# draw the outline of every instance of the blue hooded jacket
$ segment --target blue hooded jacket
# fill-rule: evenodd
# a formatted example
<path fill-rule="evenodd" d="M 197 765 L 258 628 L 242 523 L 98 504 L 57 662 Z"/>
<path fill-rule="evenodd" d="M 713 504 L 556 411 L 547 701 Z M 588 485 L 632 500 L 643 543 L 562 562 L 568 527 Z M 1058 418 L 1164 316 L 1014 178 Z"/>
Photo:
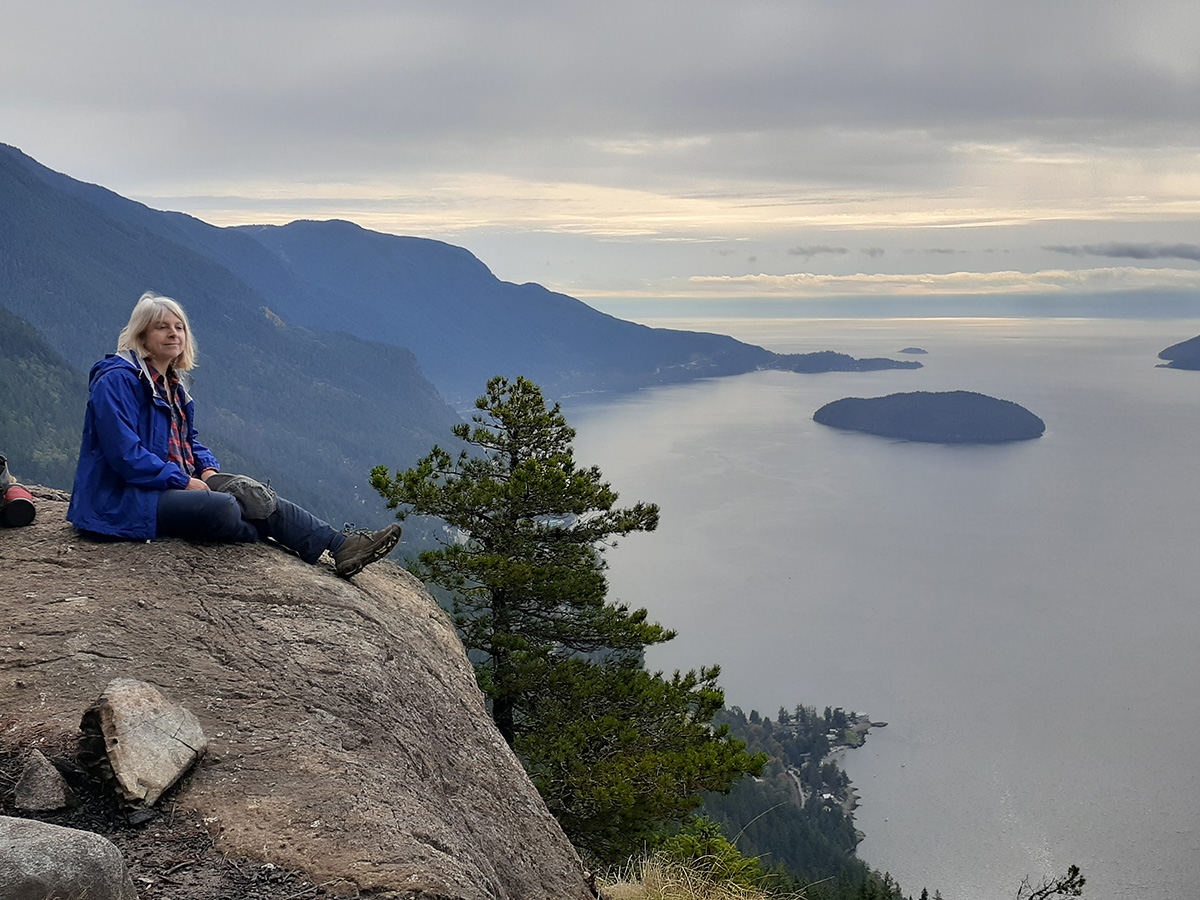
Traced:
<path fill-rule="evenodd" d="M 193 473 L 185 473 L 179 465 L 168 460 L 170 425 L 170 406 L 156 391 L 144 363 L 131 351 L 121 351 L 94 364 L 89 377 L 90 396 L 85 417 L 79 460 L 67 517 L 77 528 L 121 538 L 146 539 L 156 538 L 158 498 L 164 489 L 184 489 Z M 194 424 L 194 402 L 182 388 L 181 404 L 186 422 L 186 439 L 193 448 L 197 471 L 220 468 L 213 454 L 197 440 Z"/>

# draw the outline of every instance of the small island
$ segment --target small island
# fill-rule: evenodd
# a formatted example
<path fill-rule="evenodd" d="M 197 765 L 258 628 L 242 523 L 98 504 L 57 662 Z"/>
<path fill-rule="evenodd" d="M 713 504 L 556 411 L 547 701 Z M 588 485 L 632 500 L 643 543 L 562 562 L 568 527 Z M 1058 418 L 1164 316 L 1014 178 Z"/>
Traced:
<path fill-rule="evenodd" d="M 826 404 L 813 415 L 814 421 L 828 426 L 905 440 L 938 443 L 996 443 L 1037 438 L 1045 432 L 1045 424 L 1042 419 L 1018 404 L 969 391 L 898 393 L 876 398 L 846 398 Z"/>
<path fill-rule="evenodd" d="M 847 354 L 834 351 L 818 351 L 807 353 L 774 354 L 772 358 L 763 368 L 809 374 L 829 372 L 874 371 L 889 369 L 913 369 L 922 368 L 922 363 L 914 360 L 896 360 L 885 358 L 855 358 Z"/>
<path fill-rule="evenodd" d="M 905 347 L 897 352 L 905 354 L 926 355 L 928 351 L 922 348 L 913 346 L 915 347 Z"/>
<path fill-rule="evenodd" d="M 1194 370 L 1200 370 L 1200 335 L 1173 345 L 1165 349 L 1158 354 L 1159 358 L 1170 361 L 1161 367 Z"/>

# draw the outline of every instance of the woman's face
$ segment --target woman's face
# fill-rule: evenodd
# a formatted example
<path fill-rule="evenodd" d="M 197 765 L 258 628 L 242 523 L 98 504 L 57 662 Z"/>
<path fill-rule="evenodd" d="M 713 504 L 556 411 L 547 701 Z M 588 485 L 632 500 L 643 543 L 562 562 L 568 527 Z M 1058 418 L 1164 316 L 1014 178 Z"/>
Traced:
<path fill-rule="evenodd" d="M 143 337 L 143 343 L 155 367 L 161 371 L 183 352 L 186 340 L 186 327 L 180 318 L 171 313 L 166 313 L 163 319 L 149 327 Z"/>

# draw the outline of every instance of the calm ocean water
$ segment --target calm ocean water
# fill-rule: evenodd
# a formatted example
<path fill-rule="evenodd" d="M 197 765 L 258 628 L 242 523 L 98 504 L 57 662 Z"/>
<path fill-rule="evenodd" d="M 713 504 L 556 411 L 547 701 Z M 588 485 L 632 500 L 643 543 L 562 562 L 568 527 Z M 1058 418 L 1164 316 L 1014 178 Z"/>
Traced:
<path fill-rule="evenodd" d="M 719 662 L 728 703 L 774 715 L 781 704 L 841 705 L 889 722 L 844 762 L 860 794 L 861 858 L 897 877 L 906 892 L 939 889 L 947 900 L 1012 897 L 1020 880 L 1079 864 L 1088 878 L 1087 900 L 1194 898 L 1200 873 L 1200 574 L 1200 373 L 1156 368 L 1158 350 L 1200 332 L 1200 321 L 1076 320 L 671 320 L 648 323 L 722 332 L 781 351 L 838 350 L 858 356 L 891 355 L 909 345 L 927 349 L 923 370 L 812 375 L 766 372 L 660 389 L 568 408 L 580 462 L 598 464 L 626 501 L 654 500 L 664 509 L 655 534 L 631 536 L 609 553 L 612 596 L 648 610 L 680 637 L 650 654 L 650 665 L 669 670 Z M 1043 439 L 1001 446 L 956 447 L 900 442 L 825 428 L 810 421 L 816 408 L 839 397 L 950 389 L 975 390 L 1025 405 L 1048 423 Z"/>

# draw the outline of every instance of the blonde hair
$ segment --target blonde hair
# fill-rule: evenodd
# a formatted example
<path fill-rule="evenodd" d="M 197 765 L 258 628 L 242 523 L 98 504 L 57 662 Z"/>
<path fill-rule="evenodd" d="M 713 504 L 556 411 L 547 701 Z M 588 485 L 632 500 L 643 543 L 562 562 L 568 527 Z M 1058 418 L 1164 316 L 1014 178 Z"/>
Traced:
<path fill-rule="evenodd" d="M 144 337 L 149 329 L 171 315 L 178 317 L 185 327 L 184 349 L 170 366 L 177 371 L 186 371 L 195 367 L 197 352 L 196 345 L 187 316 L 182 307 L 176 300 L 147 291 L 140 297 L 131 314 L 129 321 L 118 337 L 117 350 L 132 350 L 145 360 L 150 355 L 144 344 Z"/>

